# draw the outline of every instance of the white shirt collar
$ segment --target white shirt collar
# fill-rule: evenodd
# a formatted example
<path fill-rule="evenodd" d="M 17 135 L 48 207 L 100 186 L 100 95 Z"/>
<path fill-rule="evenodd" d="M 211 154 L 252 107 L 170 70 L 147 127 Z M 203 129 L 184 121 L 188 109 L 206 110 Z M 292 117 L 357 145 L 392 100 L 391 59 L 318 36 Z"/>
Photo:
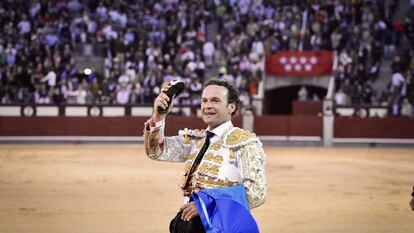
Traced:
<path fill-rule="evenodd" d="M 223 136 L 228 130 L 229 129 L 233 127 L 233 125 L 231 121 L 228 121 L 224 123 L 212 130 L 211 132 L 212 132 L 216 135 L 213 137 L 218 136 L 219 138 Z M 206 129 L 209 130 L 209 127 Z"/>

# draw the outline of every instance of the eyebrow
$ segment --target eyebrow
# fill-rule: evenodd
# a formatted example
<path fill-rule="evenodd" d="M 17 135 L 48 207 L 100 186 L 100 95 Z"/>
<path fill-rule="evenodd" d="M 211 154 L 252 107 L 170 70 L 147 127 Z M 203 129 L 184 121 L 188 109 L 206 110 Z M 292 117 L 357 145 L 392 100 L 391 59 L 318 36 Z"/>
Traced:
<path fill-rule="evenodd" d="M 209 98 L 205 97 L 200 98 L 203 100 L 211 99 L 212 100 L 222 100 L 218 97 L 214 96 Z"/>

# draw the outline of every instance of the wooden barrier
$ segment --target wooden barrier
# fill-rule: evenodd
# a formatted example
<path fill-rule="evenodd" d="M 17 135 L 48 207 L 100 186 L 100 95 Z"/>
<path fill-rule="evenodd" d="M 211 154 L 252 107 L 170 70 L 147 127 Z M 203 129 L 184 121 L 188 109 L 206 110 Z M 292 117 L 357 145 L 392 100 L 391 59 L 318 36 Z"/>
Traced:
<path fill-rule="evenodd" d="M 142 132 L 144 123 L 149 117 L 134 117 L 130 116 L 118 117 L 60 117 L 0 117 L 0 136 L 113 136 L 142 136 Z M 414 119 L 401 117 L 397 118 L 367 118 L 363 119 L 354 117 L 336 117 L 334 123 L 334 138 L 391 138 L 414 139 Z M 322 137 L 322 118 L 318 116 L 301 115 L 295 116 L 282 116 L 269 115 L 265 116 L 256 116 L 254 120 L 254 132 L 260 136 L 287 136 Z M 167 116 L 167 123 L 165 131 L 167 135 L 176 135 L 179 130 L 185 128 L 205 128 L 206 126 L 200 118 L 196 117 L 189 117 Z M 233 120 L 235 126 L 242 127 L 242 117 L 238 117 Z"/>
<path fill-rule="evenodd" d="M 268 115 L 266 116 L 256 116 L 254 122 L 254 129 L 255 133 L 259 135 L 270 136 L 313 136 L 322 137 L 322 118 L 317 116 L 309 116 L 305 115 L 301 116 L 282 116 Z"/>
<path fill-rule="evenodd" d="M 148 117 L 134 117 L 127 116 L 123 117 L 0 117 L 0 136 L 142 136 L 142 131 L 144 127 L 144 123 L 148 120 Z M 168 116 L 165 131 L 166 135 L 176 135 L 180 129 L 187 128 L 198 128 L 202 129 L 206 127 L 201 118 L 195 117 L 188 117 Z M 239 127 L 242 127 L 242 121 L 241 117 L 234 118 L 234 124 Z"/>
<path fill-rule="evenodd" d="M 293 109 L 292 114 L 295 115 L 321 115 L 322 113 L 322 101 L 293 101 L 292 103 Z"/>
<path fill-rule="evenodd" d="M 334 121 L 334 137 L 337 138 L 397 138 L 414 139 L 414 118 L 397 117 L 393 118 L 392 117 L 384 118 L 369 118 L 347 117 L 336 117 Z"/>
<path fill-rule="evenodd" d="M 0 136 L 133 136 L 142 134 L 144 123 L 148 118 L 144 117 L 2 117 L 0 120 Z"/>

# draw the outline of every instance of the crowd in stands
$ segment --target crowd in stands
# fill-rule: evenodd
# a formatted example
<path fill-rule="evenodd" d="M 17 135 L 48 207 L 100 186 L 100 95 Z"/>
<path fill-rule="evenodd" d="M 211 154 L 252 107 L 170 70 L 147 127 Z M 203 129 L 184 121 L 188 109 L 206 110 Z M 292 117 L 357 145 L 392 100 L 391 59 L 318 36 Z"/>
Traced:
<path fill-rule="evenodd" d="M 6 0 L 0 2 L 0 96 L 2 104 L 17 103 L 56 104 L 144 104 L 151 103 L 163 84 L 175 79 L 183 80 L 189 88 L 176 100 L 182 104 L 198 104 L 203 81 L 213 75 L 227 80 L 239 89 L 245 105 L 249 105 L 249 101 L 257 92 L 264 73 L 264 56 L 283 50 L 297 50 L 299 45 L 305 50 L 334 50 L 338 52 L 340 64 L 336 73 L 338 104 L 396 104 L 398 115 L 403 103 L 414 103 L 412 77 L 414 73 L 413 45 L 414 41 L 414 13 L 402 20 L 393 20 L 398 5 L 397 1 L 362 0 L 344 1 L 305 1 L 203 0 L 199 1 L 183 0 L 140 0 L 136 1 L 124 0 L 94 0 L 18 1 Z M 80 75 L 75 60 L 74 49 L 76 45 L 85 43 L 103 46 L 106 71 L 102 74 L 93 71 L 85 75 Z M 388 89 L 381 92 L 372 87 L 379 75 L 384 60 L 393 59 L 392 68 L 394 72 Z M 308 23 L 304 33 L 301 29 L 304 9 L 309 11 Z"/>
<path fill-rule="evenodd" d="M 336 78 L 336 90 L 335 99 L 337 105 L 373 105 L 389 107 L 389 115 L 394 116 L 404 115 L 409 116 L 413 115 L 412 107 L 414 103 L 414 27 L 414 4 L 408 14 L 404 19 L 398 19 L 395 14 L 398 6 L 398 1 L 351 1 L 351 4 L 337 4 L 334 8 L 322 10 L 321 14 L 326 18 L 330 18 L 328 25 L 322 24 L 322 32 L 324 27 L 332 28 L 321 41 L 330 41 L 331 47 L 339 54 L 339 66 L 335 74 Z M 383 88 L 375 88 L 380 73 L 390 69 L 391 73 L 387 78 L 387 85 Z"/>
<path fill-rule="evenodd" d="M 240 12 L 239 17 L 248 18 L 251 1 L 224 3 L 210 0 L 200 1 L 180 1 L 176 0 L 154 1 L 92 1 L 65 0 L 57 1 L 9 1 L 0 2 L 0 26 L 2 34 L 0 41 L 0 91 L 1 103 L 72 104 L 120 104 L 151 103 L 158 93 L 162 84 L 175 79 L 180 79 L 187 83 L 188 89 L 178 100 L 182 104 L 199 104 L 198 97 L 201 93 L 202 84 L 206 77 L 208 69 L 217 71 L 218 78 L 230 80 L 239 89 L 243 96 L 251 96 L 257 92 L 257 86 L 264 69 L 262 42 L 253 36 L 257 30 L 242 34 L 237 39 L 231 36 L 234 30 L 245 31 L 240 25 L 232 26 L 226 16 L 229 12 Z M 76 45 L 86 43 L 103 46 L 105 51 L 105 73 L 100 75 L 93 71 L 86 75 L 81 75 L 76 66 L 74 51 Z M 211 41 L 207 40 L 207 24 L 217 22 L 221 26 Z M 119 65 L 121 55 L 124 63 Z"/>

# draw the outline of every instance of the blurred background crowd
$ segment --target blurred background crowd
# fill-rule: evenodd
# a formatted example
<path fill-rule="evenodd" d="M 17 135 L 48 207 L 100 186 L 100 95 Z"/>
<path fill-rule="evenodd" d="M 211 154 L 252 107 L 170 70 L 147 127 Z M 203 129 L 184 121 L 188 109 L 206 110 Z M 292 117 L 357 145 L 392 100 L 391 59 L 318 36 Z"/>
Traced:
<path fill-rule="evenodd" d="M 175 79 L 183 80 L 188 86 L 187 91 L 178 100 L 181 104 L 198 105 L 204 80 L 214 76 L 227 80 L 240 90 L 243 102 L 248 105 L 251 97 L 257 94 L 260 82 L 265 78 L 265 56 L 281 51 L 312 50 L 333 50 L 339 55 L 339 65 L 334 74 L 336 85 L 335 103 L 341 105 L 368 104 L 390 106 L 392 116 L 411 112 L 414 101 L 413 77 L 414 73 L 414 1 L 409 2 L 411 8 L 402 13 L 399 1 L 393 0 L 302 1 L 206 0 L 197 1 L 185 0 L 103 0 L 57 0 L 53 1 L 41 0 L 15 1 L 5 0 L 0 2 L 0 99 L 2 104 L 36 103 L 41 104 L 150 104 L 158 93 L 162 84 Z M 100 73 L 93 69 L 88 71 L 80 70 L 75 61 L 76 47 L 83 44 L 89 44 L 98 49 L 105 60 L 104 72 Z M 305 10 L 307 19 L 305 31 L 301 30 Z"/>

